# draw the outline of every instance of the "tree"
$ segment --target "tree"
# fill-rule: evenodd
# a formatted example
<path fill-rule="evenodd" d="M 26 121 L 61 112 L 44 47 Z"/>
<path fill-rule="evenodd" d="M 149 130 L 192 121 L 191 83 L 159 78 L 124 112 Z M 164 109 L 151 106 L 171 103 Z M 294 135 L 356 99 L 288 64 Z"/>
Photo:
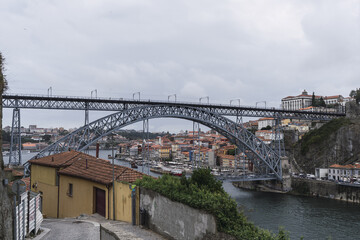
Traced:
<path fill-rule="evenodd" d="M 360 103 L 360 88 L 355 89 L 357 90 L 351 90 L 350 94 L 348 95 L 351 97 L 355 99 L 356 103 Z"/>
<path fill-rule="evenodd" d="M 0 216 L 0 239 L 12 239 L 13 229 L 12 225 L 13 219 L 13 213 L 11 203 L 11 199 L 8 190 L 3 181 L 5 175 L 3 171 L 4 167 L 2 155 L 1 153 L 0 158 L 0 209 L 1 207 Z M 0 129 L 2 129 L 2 96 L 4 92 L 7 88 L 7 84 L 6 77 L 4 74 L 5 69 L 3 63 L 4 63 L 4 59 L 1 52 L 0 53 L 0 109 Z M 0 136 L 0 151 L 2 151 L 2 133 Z"/>
<path fill-rule="evenodd" d="M 273 128 L 269 125 L 266 127 L 261 128 L 261 130 L 271 130 Z"/>
<path fill-rule="evenodd" d="M 209 169 L 195 169 L 190 179 L 191 183 L 197 184 L 198 187 L 204 189 L 208 189 L 213 192 L 224 192 L 224 190 L 222 186 L 222 182 L 217 180 L 212 174 L 211 176 L 211 170 Z"/>
<path fill-rule="evenodd" d="M 51 139 L 51 135 L 46 134 L 46 135 L 43 136 L 43 140 L 46 142 L 49 142 Z"/>
<path fill-rule="evenodd" d="M 315 107 L 316 105 L 317 107 L 317 104 L 314 92 L 313 91 L 312 98 L 311 106 Z"/>
<path fill-rule="evenodd" d="M 234 156 L 236 152 L 235 149 L 229 149 L 227 152 L 228 155 L 233 155 Z"/>
<path fill-rule="evenodd" d="M 356 91 L 355 90 L 351 90 L 350 94 L 349 95 L 350 97 L 355 98 L 356 96 Z"/>
<path fill-rule="evenodd" d="M 325 107 L 326 107 L 326 104 L 323 98 L 321 97 L 318 103 L 318 106 Z"/>

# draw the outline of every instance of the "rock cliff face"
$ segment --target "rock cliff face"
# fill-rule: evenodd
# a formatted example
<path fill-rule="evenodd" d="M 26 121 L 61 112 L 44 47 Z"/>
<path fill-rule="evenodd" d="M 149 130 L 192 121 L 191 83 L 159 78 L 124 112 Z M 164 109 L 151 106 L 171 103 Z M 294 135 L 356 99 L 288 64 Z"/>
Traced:
<path fill-rule="evenodd" d="M 312 133 L 312 136 L 305 137 L 297 143 L 290 153 L 300 168 L 305 172 L 310 173 L 314 173 L 315 168 L 320 167 L 327 167 L 333 164 L 350 164 L 356 161 L 360 161 L 360 107 L 354 103 L 352 103 L 347 105 L 347 117 L 345 118 L 336 120 L 324 125 L 315 132 Z"/>

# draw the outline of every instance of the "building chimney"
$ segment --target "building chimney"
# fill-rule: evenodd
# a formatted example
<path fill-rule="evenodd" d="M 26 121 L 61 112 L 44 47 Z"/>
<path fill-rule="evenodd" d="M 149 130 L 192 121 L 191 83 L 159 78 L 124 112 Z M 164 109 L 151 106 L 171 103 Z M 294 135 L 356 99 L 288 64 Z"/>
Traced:
<path fill-rule="evenodd" d="M 97 143 L 96 146 L 96 158 L 99 158 L 99 143 Z"/>

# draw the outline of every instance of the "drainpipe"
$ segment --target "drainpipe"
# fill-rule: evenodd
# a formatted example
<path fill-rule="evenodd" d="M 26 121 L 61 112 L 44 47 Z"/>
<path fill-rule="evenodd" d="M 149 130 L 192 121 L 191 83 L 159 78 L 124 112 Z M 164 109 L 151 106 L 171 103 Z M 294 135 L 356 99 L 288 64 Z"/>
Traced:
<path fill-rule="evenodd" d="M 108 191 L 108 218 L 110 221 L 110 201 L 109 203 L 110 196 L 109 185 L 106 185 L 106 187 Z"/>
<path fill-rule="evenodd" d="M 60 191 L 60 174 L 58 173 L 57 172 L 58 176 L 58 189 L 57 204 L 57 218 L 59 218 L 59 209 L 60 201 L 59 203 L 60 199 L 59 195 Z M 35 210 L 36 212 L 36 209 Z M 36 219 L 35 220 L 36 222 Z"/>

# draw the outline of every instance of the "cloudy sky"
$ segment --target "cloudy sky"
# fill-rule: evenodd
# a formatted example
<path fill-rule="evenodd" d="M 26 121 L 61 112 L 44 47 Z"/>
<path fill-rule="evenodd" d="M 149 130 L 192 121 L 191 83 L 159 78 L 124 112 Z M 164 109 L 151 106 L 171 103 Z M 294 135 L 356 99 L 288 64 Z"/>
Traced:
<path fill-rule="evenodd" d="M 0 0 L 0 50 L 6 59 L 6 73 L 9 84 L 8 93 L 47 94 L 47 89 L 51 86 L 55 95 L 90 96 L 92 90 L 97 89 L 98 97 L 116 97 L 131 98 L 134 92 L 141 92 L 141 98 L 166 100 L 168 95 L 176 93 L 179 100 L 198 102 L 199 97 L 210 96 L 210 102 L 227 103 L 232 99 L 240 98 L 242 105 L 254 105 L 258 101 L 266 101 L 268 106 L 279 107 L 281 98 L 290 95 L 299 95 L 303 89 L 322 95 L 348 95 L 350 90 L 360 86 L 360 0 L 354 0 L 191 0 L 88 0 L 84 1 L 56 0 Z M 83 124 L 85 113 L 73 111 L 46 111 L 22 110 L 22 125 L 36 124 L 43 127 L 77 127 Z M 192 127 L 190 122 L 156 120 L 151 125 L 151 131 L 175 131 Z M 3 126 L 11 124 L 11 111 L 4 109 Z M 90 113 L 90 120 L 95 120 L 105 113 Z"/>

